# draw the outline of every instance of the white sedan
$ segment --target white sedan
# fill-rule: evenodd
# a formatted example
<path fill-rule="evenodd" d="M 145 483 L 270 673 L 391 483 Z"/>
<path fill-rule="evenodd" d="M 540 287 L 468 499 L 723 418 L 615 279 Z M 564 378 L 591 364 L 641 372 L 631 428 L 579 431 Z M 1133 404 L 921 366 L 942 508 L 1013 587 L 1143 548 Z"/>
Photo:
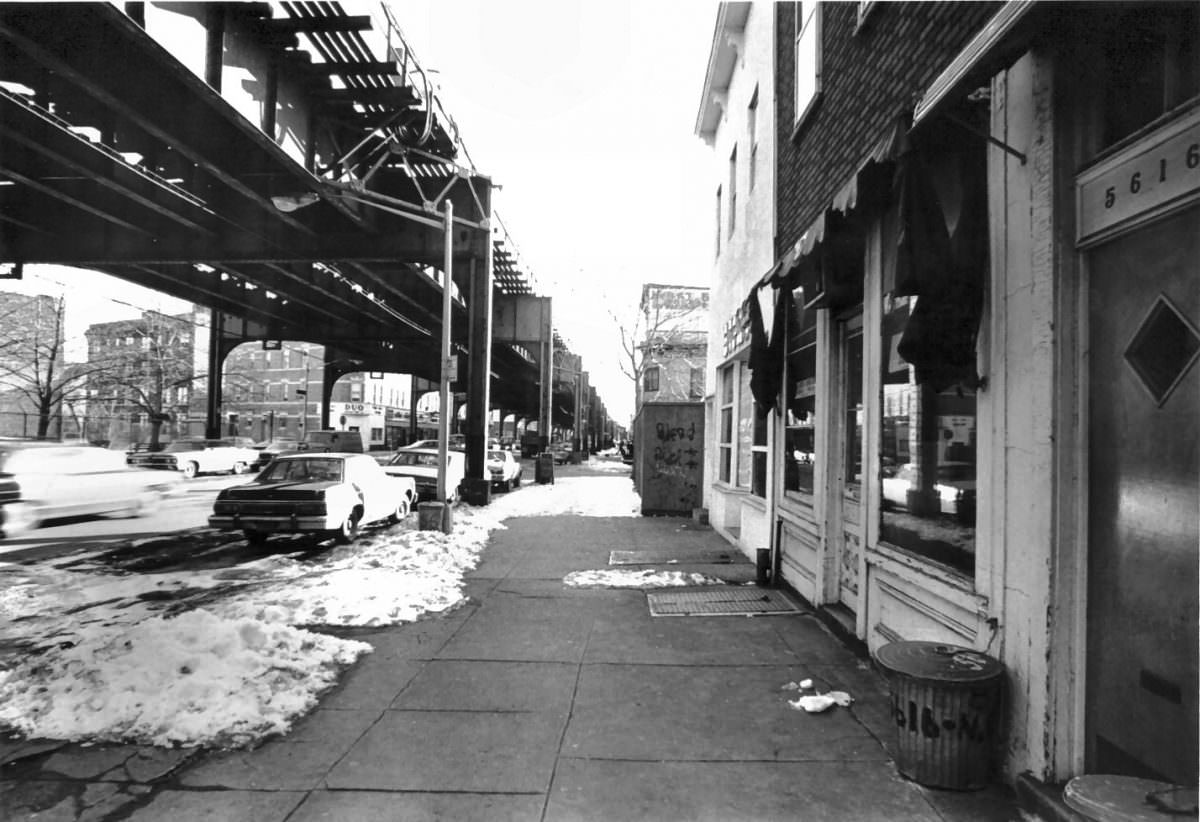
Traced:
<path fill-rule="evenodd" d="M 137 453 L 129 457 L 130 464 L 139 467 L 178 470 L 188 479 L 202 473 L 214 473 L 231 472 L 235 474 L 245 473 L 258 459 L 260 455 L 256 449 L 229 440 L 217 439 L 185 439 L 171 442 L 160 452 Z"/>
<path fill-rule="evenodd" d="M 488 452 L 486 466 L 493 486 L 498 486 L 506 492 L 520 485 L 522 476 L 522 465 L 511 451 L 497 449 Z"/>
<path fill-rule="evenodd" d="M 273 532 L 322 532 L 342 543 L 352 543 L 362 525 L 382 521 L 400 522 L 408 515 L 416 495 L 412 479 L 388 476 L 374 459 L 367 454 L 323 453 L 280 455 L 250 483 L 227 488 L 218 494 L 209 523 L 211 527 L 227 530 L 242 530 L 251 544 L 261 543 Z"/>

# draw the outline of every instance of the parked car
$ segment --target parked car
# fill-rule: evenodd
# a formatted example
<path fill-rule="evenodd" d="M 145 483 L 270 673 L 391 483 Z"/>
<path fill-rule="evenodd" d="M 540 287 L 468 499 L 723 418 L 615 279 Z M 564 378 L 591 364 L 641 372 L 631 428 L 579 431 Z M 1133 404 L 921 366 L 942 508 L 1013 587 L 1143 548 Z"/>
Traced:
<path fill-rule="evenodd" d="M 954 516 L 962 522 L 974 521 L 976 503 L 976 485 L 975 464 L 966 462 L 942 462 L 937 467 L 937 480 L 935 488 L 939 501 L 940 513 Z M 916 488 L 916 467 L 911 463 L 904 463 L 896 468 L 891 476 L 883 476 L 882 483 L 883 506 L 887 508 L 906 510 L 908 505 L 908 490 Z"/>
<path fill-rule="evenodd" d="M 324 532 L 341 543 L 353 542 L 362 525 L 385 520 L 400 521 L 407 517 L 416 496 L 414 482 L 408 478 L 389 476 L 369 455 L 327 452 L 315 454 L 298 453 L 276 457 L 252 482 L 222 490 L 215 500 L 209 526 L 225 530 L 241 530 L 251 544 L 261 544 L 273 533 Z"/>
<path fill-rule="evenodd" d="M 276 438 L 254 445 L 259 454 L 250 468 L 254 471 L 261 471 L 276 457 L 284 454 L 297 452 L 299 445 L 299 440 L 292 438 Z"/>
<path fill-rule="evenodd" d="M 506 492 L 520 485 L 522 476 L 522 465 L 515 457 L 512 452 L 507 450 L 498 449 L 489 451 L 486 465 L 493 486 L 498 486 Z"/>
<path fill-rule="evenodd" d="M 326 429 L 307 432 L 299 444 L 298 450 L 304 452 L 322 452 L 365 453 L 361 433 L 357 431 L 348 431 Z"/>
<path fill-rule="evenodd" d="M 411 477 L 415 482 L 418 501 L 437 500 L 438 449 L 406 449 L 397 452 L 383 468 L 385 472 L 394 477 Z M 460 451 L 448 451 L 446 456 L 447 462 L 446 486 L 447 492 L 447 501 L 454 502 L 460 499 L 465 471 L 465 453 Z"/>
<path fill-rule="evenodd" d="M 45 520 L 59 517 L 121 513 L 133 516 L 148 515 L 156 510 L 164 496 L 178 490 L 180 482 L 178 475 L 126 466 L 122 452 L 83 445 L 70 445 L 55 443 L 5 444 L 0 449 L 0 500 L 3 504 L 4 534 L 9 537 L 35 529 Z"/>
<path fill-rule="evenodd" d="M 217 439 L 184 439 L 171 442 L 159 453 L 134 453 L 128 460 L 131 466 L 179 471 L 189 479 L 201 473 L 212 473 L 231 472 L 235 474 L 244 474 L 259 457 L 259 452 L 252 448 L 234 444 L 231 440 Z"/>

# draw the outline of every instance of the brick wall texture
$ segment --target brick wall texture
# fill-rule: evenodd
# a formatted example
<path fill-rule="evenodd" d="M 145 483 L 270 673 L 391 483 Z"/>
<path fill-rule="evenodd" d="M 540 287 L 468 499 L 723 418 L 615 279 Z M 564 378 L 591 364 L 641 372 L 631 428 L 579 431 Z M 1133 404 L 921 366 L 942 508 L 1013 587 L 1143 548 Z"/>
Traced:
<path fill-rule="evenodd" d="M 795 122 L 795 32 L 797 3 L 776 4 L 777 233 L 774 246 L 777 258 L 795 242 L 857 170 L 869 149 L 883 136 L 901 111 L 911 115 L 912 107 L 926 88 L 1002 5 L 995 2 L 876 2 L 863 26 L 857 29 L 857 2 L 822 2 L 822 89 L 820 99 L 798 131 Z"/>

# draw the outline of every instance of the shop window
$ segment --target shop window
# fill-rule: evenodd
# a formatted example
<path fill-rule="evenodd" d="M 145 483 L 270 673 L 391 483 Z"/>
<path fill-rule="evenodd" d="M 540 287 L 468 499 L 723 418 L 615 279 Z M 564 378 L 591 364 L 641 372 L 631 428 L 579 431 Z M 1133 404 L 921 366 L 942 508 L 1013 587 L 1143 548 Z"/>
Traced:
<path fill-rule="evenodd" d="M 751 451 L 752 464 L 750 490 L 756 496 L 765 498 L 768 462 L 767 437 L 767 415 L 758 413 L 757 408 L 753 416 L 753 437 Z"/>
<path fill-rule="evenodd" d="M 788 319 L 787 338 L 787 376 L 785 388 L 786 397 L 784 445 L 784 495 L 802 498 L 813 495 L 813 475 L 815 454 L 816 394 L 816 311 L 803 309 L 803 295 L 798 292 L 793 297 L 793 310 Z"/>
<path fill-rule="evenodd" d="M 751 456 L 754 439 L 754 421 L 756 414 L 754 401 L 750 386 L 751 370 L 743 364 L 739 364 L 737 369 L 738 377 L 737 427 L 736 470 L 736 485 L 741 488 L 749 488 L 751 484 L 752 462 Z"/>
<path fill-rule="evenodd" d="M 371 428 L 370 433 L 370 440 L 372 443 L 384 441 L 384 433 L 382 428 Z"/>
<path fill-rule="evenodd" d="M 656 392 L 660 390 L 660 368 L 657 366 L 646 367 L 643 377 L 643 390 L 646 392 Z"/>
<path fill-rule="evenodd" d="M 884 222 L 884 285 L 881 309 L 880 346 L 880 539 L 887 544 L 970 575 L 974 574 L 976 537 L 978 335 L 988 269 L 988 242 L 985 150 L 978 145 L 935 136 L 930 150 L 905 168 L 899 206 Z M 938 204 L 958 203 L 953 219 Z M 986 108 L 977 112 L 982 121 Z"/>
<path fill-rule="evenodd" d="M 730 483 L 732 478 L 733 454 L 733 426 L 736 367 L 735 362 L 720 371 L 721 401 L 719 408 L 718 469 L 718 477 L 721 482 Z"/>
<path fill-rule="evenodd" d="M 843 389 L 844 437 L 844 452 L 842 456 L 843 487 L 846 497 L 861 501 L 863 427 L 865 414 L 863 402 L 863 338 L 862 315 L 858 314 L 843 323 L 844 384 Z"/>

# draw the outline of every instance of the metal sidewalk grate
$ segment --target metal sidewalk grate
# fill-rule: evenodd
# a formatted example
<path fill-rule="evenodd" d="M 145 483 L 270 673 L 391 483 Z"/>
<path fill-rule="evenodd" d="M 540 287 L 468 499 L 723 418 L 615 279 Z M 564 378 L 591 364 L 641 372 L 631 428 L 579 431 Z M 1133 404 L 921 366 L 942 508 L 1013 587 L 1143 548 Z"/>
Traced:
<path fill-rule="evenodd" d="M 677 564 L 731 564 L 735 559 L 732 551 L 689 551 L 649 550 L 645 551 L 627 550 L 615 550 L 610 552 L 609 565 L 640 565 Z"/>
<path fill-rule="evenodd" d="M 791 601 L 782 591 L 752 587 L 723 587 L 701 591 L 663 592 L 646 594 L 651 616 L 746 616 L 760 614 L 779 614 L 802 613 L 802 609 Z"/>

